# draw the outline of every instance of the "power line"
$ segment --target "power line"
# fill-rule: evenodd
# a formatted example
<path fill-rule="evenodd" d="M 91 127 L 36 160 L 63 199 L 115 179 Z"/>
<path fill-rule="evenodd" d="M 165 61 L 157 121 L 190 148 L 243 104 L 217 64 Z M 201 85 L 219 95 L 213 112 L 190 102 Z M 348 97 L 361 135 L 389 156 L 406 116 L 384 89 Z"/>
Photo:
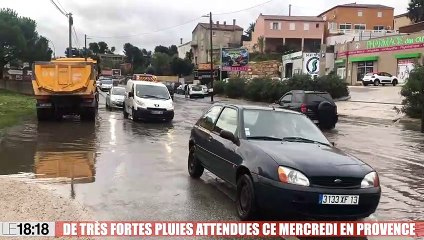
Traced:
<path fill-rule="evenodd" d="M 62 6 L 59 0 L 57 0 L 57 2 L 62 9 L 66 14 L 68 14 L 64 7 Z"/>
<path fill-rule="evenodd" d="M 141 33 L 137 34 L 130 35 L 112 36 L 94 36 L 90 35 L 90 37 L 97 38 L 127 38 L 139 36 L 143 35 L 147 35 L 156 33 L 164 31 L 182 26 L 188 24 L 197 20 L 201 19 L 203 17 L 198 17 L 196 18 L 195 18 L 186 22 L 176 25 L 160 29 L 150 32 Z M 269 3 L 276 0 L 269 0 L 269 1 L 243 9 L 231 12 L 222 13 L 214 14 L 212 15 L 224 15 L 236 13 L 241 12 L 255 8 Z"/>
<path fill-rule="evenodd" d="M 50 1 L 57 9 L 57 10 L 61 12 L 61 14 L 63 14 L 66 18 L 67 16 L 67 14 L 61 9 L 60 8 L 54 1 L 55 0 L 50 0 Z"/>
<path fill-rule="evenodd" d="M 225 15 L 237 13 L 245 11 L 258 7 L 262 6 L 269 3 L 273 1 L 276 1 L 274 0 L 269 0 L 269 1 L 256 5 L 250 7 L 245 9 L 235 11 L 231 12 L 227 12 L 223 13 L 213 14 L 214 16 L 219 15 Z"/>

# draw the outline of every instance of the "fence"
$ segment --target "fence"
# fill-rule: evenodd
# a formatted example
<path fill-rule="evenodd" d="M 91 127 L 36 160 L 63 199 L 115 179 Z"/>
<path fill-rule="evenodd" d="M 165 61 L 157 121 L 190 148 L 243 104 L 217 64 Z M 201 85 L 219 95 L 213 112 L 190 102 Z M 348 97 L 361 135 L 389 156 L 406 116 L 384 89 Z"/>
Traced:
<path fill-rule="evenodd" d="M 34 95 L 33 87 L 32 86 L 32 82 L 27 80 L 12 80 L 0 79 L 0 89 L 4 89 L 20 93 L 28 95 Z"/>

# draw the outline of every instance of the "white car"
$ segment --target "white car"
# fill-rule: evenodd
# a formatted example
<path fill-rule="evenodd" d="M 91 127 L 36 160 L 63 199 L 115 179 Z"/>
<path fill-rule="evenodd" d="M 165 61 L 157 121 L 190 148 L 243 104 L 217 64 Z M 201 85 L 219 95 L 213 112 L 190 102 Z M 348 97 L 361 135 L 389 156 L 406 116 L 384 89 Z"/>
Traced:
<path fill-rule="evenodd" d="M 107 93 L 106 100 L 106 109 L 109 110 L 113 109 L 114 108 L 122 108 L 125 96 L 125 88 L 123 87 L 112 87 L 110 91 Z"/>
<path fill-rule="evenodd" d="M 384 86 L 386 84 L 390 84 L 394 86 L 395 86 L 399 83 L 397 77 L 385 72 L 380 72 L 376 73 L 366 73 L 362 80 L 364 86 L 366 86 L 370 84 L 372 84 L 375 86 L 379 86 L 380 84 Z"/>
<path fill-rule="evenodd" d="M 113 86 L 113 80 L 111 79 L 104 79 L 100 80 L 100 89 L 105 92 L 109 91 Z"/>
<path fill-rule="evenodd" d="M 203 87 L 201 85 L 197 85 L 191 84 L 188 87 L 188 94 L 189 98 L 196 98 L 194 97 L 204 98 L 205 94 L 204 93 Z"/>
<path fill-rule="evenodd" d="M 205 85 L 201 85 L 202 89 L 204 95 L 208 95 L 209 93 L 209 88 Z"/>
<path fill-rule="evenodd" d="M 170 122 L 174 117 L 174 108 L 173 101 L 167 87 L 163 83 L 135 80 L 129 80 L 127 83 L 125 93 L 123 110 L 124 118 L 130 117 L 135 121 L 139 119 L 148 119 L 163 120 Z"/>

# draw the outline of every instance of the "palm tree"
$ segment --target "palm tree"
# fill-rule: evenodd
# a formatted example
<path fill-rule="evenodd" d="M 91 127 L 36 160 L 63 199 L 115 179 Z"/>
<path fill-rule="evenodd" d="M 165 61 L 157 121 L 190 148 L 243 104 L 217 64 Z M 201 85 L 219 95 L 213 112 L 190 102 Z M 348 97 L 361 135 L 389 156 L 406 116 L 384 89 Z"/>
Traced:
<path fill-rule="evenodd" d="M 265 42 L 265 40 L 263 36 L 261 36 L 258 38 L 258 42 L 257 43 L 261 53 L 263 54 L 264 50 Z"/>

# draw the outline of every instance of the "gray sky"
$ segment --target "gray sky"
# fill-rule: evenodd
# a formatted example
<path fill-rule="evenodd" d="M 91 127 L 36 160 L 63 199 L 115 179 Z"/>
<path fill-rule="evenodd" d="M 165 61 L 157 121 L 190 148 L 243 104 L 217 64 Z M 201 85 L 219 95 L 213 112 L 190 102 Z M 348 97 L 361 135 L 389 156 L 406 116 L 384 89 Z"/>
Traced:
<path fill-rule="evenodd" d="M 65 10 L 74 14 L 74 24 L 78 37 L 77 46 L 82 47 L 84 43 L 84 34 L 94 37 L 86 42 L 99 41 L 106 41 L 110 47 L 115 46 L 118 53 L 122 52 L 123 44 L 129 42 L 141 48 L 152 50 L 157 45 L 178 45 L 181 37 L 186 42 L 191 40 L 191 33 L 198 22 L 208 22 L 208 18 L 200 18 L 188 24 L 187 22 L 210 12 L 214 14 L 213 21 L 232 23 L 232 19 L 236 19 L 238 25 L 246 29 L 250 22 L 254 22 L 260 13 L 286 15 L 288 14 L 288 5 L 292 4 L 292 15 L 316 15 L 336 5 L 354 2 L 353 0 L 272 0 L 266 4 L 232 14 L 218 14 L 243 10 L 270 0 L 53 0 L 57 3 L 59 1 Z M 67 19 L 53 5 L 49 0 L 0 0 L 0 7 L 12 8 L 21 16 L 25 16 L 36 20 L 38 32 L 49 39 L 54 43 L 57 55 L 63 56 L 68 40 Z M 406 11 L 408 0 L 385 0 L 384 4 L 395 8 L 395 14 L 400 14 Z M 357 3 L 370 3 L 377 4 L 384 2 L 380 0 L 356 0 Z M 178 27 L 173 27 L 184 23 L 187 23 Z"/>

